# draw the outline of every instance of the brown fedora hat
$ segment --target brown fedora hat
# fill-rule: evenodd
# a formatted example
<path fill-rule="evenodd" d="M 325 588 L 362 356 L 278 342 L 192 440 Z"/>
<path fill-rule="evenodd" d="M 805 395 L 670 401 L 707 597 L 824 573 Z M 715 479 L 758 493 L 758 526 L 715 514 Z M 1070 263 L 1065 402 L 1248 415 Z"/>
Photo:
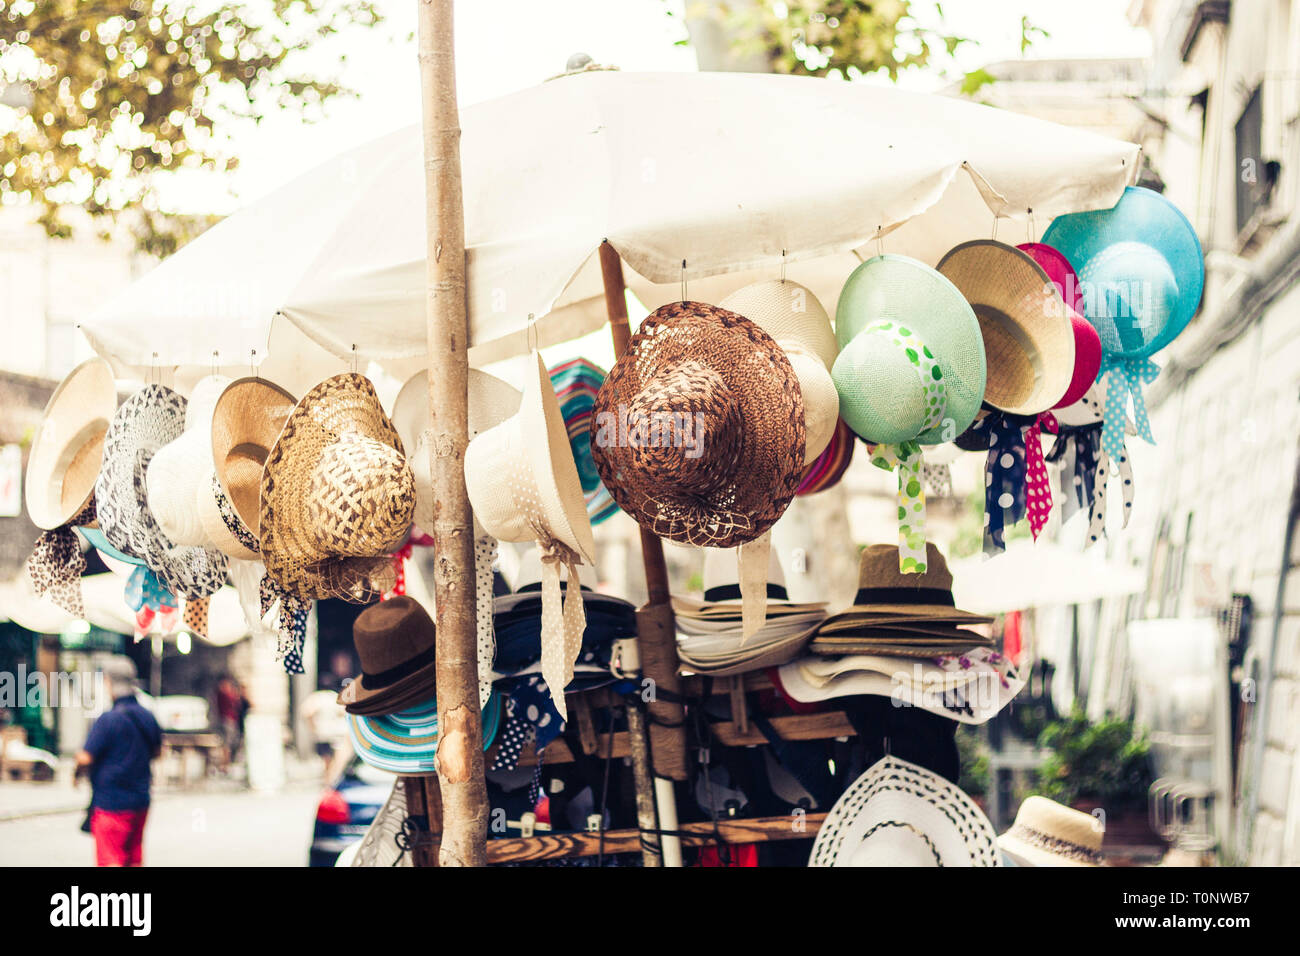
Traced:
<path fill-rule="evenodd" d="M 599 390 L 591 424 L 592 450 L 600 477 L 619 506 L 642 526 L 665 538 L 698 546 L 727 548 L 753 541 L 767 531 L 786 510 L 802 477 L 805 454 L 804 403 L 798 377 L 783 349 L 753 321 L 719 307 L 697 302 L 675 302 L 657 309 L 643 323 Z"/>
<path fill-rule="evenodd" d="M 361 674 L 346 687 L 338 699 L 350 714 L 373 716 L 398 712 L 408 706 L 431 697 L 436 691 L 435 661 L 436 627 L 428 612 L 410 596 L 400 595 L 366 608 L 355 620 L 353 627 L 354 644 L 361 662 Z"/>
<path fill-rule="evenodd" d="M 952 594 L 952 577 L 943 554 L 933 542 L 927 542 L 926 570 L 922 573 L 902 573 L 899 569 L 898 545 L 869 545 L 860 553 L 859 588 L 852 606 L 829 617 L 822 627 L 822 632 L 842 633 L 860 626 L 863 630 L 879 628 L 883 622 L 899 627 L 916 627 L 921 621 L 935 626 L 942 633 L 950 625 L 992 623 L 992 618 L 957 609 Z M 970 635 L 976 643 L 984 640 L 978 635 Z"/>

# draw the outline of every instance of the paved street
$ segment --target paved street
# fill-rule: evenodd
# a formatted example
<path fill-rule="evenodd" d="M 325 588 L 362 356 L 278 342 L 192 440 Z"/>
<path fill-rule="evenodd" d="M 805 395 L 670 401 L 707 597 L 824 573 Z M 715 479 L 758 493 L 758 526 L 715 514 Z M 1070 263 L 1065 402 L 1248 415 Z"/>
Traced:
<path fill-rule="evenodd" d="M 144 858 L 145 865 L 208 866 L 305 866 L 320 788 L 309 784 L 297 784 L 277 793 L 231 792 L 162 795 L 155 798 L 146 831 Z M 93 840 L 79 830 L 85 809 L 0 822 L 0 866 L 69 866 L 93 864 Z"/>

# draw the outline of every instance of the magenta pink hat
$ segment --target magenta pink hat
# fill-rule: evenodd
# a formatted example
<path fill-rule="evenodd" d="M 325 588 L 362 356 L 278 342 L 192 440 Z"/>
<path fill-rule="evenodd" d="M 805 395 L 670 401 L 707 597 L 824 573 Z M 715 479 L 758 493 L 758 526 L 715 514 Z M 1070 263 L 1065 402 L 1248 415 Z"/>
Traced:
<path fill-rule="evenodd" d="M 1018 249 L 1029 255 L 1046 272 L 1069 309 L 1075 340 L 1076 361 L 1072 380 L 1064 395 L 1052 408 L 1063 408 L 1074 404 L 1083 396 L 1096 380 L 1100 369 L 1102 350 L 1099 334 L 1083 315 L 1083 296 L 1079 280 L 1072 266 L 1063 254 L 1052 246 L 1032 242 L 1019 245 Z"/>

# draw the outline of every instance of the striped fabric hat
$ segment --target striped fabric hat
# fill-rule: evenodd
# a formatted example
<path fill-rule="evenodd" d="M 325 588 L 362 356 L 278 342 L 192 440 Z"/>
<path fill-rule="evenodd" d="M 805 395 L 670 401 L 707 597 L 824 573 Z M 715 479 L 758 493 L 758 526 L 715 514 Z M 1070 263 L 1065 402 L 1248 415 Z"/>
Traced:
<path fill-rule="evenodd" d="M 436 754 L 438 739 L 437 699 L 431 696 L 427 701 L 415 707 L 391 715 L 375 716 L 348 715 L 349 732 L 355 751 L 364 762 L 378 769 L 401 775 L 426 776 L 436 774 Z M 494 741 L 500 724 L 501 700 L 494 691 L 482 713 L 484 751 L 488 750 Z"/>
<path fill-rule="evenodd" d="M 591 450 L 590 428 L 593 408 L 599 388 L 606 378 L 606 371 L 584 358 L 577 358 L 552 367 L 548 370 L 568 433 L 590 521 L 594 526 L 607 519 L 618 511 L 618 507 L 600 479 Z"/>
<path fill-rule="evenodd" d="M 843 419 L 839 419 L 834 433 L 829 443 L 822 453 L 805 468 L 800 484 L 795 495 L 804 496 L 827 490 L 838 483 L 851 463 L 856 442 L 854 433 Z"/>

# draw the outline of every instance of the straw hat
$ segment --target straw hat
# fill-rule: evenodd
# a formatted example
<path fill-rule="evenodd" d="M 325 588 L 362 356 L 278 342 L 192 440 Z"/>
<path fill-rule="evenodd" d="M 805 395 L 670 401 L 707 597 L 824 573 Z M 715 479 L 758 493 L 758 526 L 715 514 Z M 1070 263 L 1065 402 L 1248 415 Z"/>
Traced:
<path fill-rule="evenodd" d="M 1075 368 L 1069 387 L 1053 408 L 1067 407 L 1078 401 L 1097 379 L 1102 359 L 1102 350 L 1099 334 L 1082 314 L 1084 306 L 1081 284 L 1070 263 L 1060 251 L 1043 243 L 1025 243 L 1016 247 L 1035 260 L 1047 275 L 1066 305 L 1075 341 Z"/>
<path fill-rule="evenodd" d="M 675 302 L 659 308 L 644 321 L 601 388 L 592 425 L 593 451 L 602 480 L 622 509 L 643 527 L 671 540 L 707 547 L 731 547 L 758 539 L 787 510 L 805 465 L 804 404 L 799 380 L 783 348 L 748 318 L 699 302 Z"/>
<path fill-rule="evenodd" d="M 768 280 L 745 286 L 724 299 L 718 307 L 748 318 L 771 336 L 785 351 L 799 381 L 804 405 L 805 435 L 805 465 L 810 464 L 820 456 L 831 441 L 839 420 L 839 397 L 829 371 L 839 351 L 827 313 L 811 291 L 797 283 L 779 280 Z"/>
<path fill-rule="evenodd" d="M 230 380 L 223 376 L 212 375 L 203 378 L 195 384 L 186 407 L 185 430 L 181 436 L 158 450 L 149 466 L 147 474 L 148 504 L 164 534 L 176 545 L 203 546 L 213 543 L 206 535 L 195 504 L 197 491 L 201 486 L 209 488 L 212 470 L 211 443 L 212 414 L 217 401 Z"/>
<path fill-rule="evenodd" d="M 603 369 L 586 359 L 577 358 L 550 368 L 551 381 L 561 408 L 584 495 L 589 518 L 594 526 L 618 513 L 618 507 L 600 479 L 591 448 L 591 422 L 597 395 L 607 375 Z"/>
<path fill-rule="evenodd" d="M 1033 415 L 1055 406 L 1070 386 L 1075 367 L 1074 336 L 1063 300 L 1055 294 L 1048 276 L 1032 257 L 1011 246 L 992 240 L 973 240 L 952 248 L 938 264 L 938 271 L 952 281 L 972 307 L 979 320 L 987 358 L 988 378 L 984 398 L 990 406 L 1014 414 Z"/>
<path fill-rule="evenodd" d="M 560 542 L 590 564 L 594 564 L 595 543 L 580 483 L 558 402 L 540 353 L 531 358 L 517 412 L 473 438 L 466 451 L 464 464 L 468 494 L 475 514 L 486 531 L 500 541 L 527 542 L 547 538 Z M 501 408 L 505 407 L 505 393 L 501 392 Z"/>
<path fill-rule="evenodd" d="M 405 383 L 394 402 L 392 419 L 405 448 L 414 449 L 411 462 L 416 484 L 415 524 L 427 531 L 432 528 L 434 512 L 433 485 L 428 440 L 424 432 L 431 427 L 428 393 L 428 372 L 420 371 Z M 515 414 L 520 407 L 521 393 L 503 380 L 477 369 L 469 369 L 467 381 L 468 393 L 468 437 L 469 441 Z"/>
<path fill-rule="evenodd" d="M 260 520 L 262 471 L 266 459 L 297 401 L 289 392 L 263 377 L 245 377 L 229 383 L 218 398 L 210 418 L 210 452 L 213 465 L 205 480 L 196 489 L 196 509 L 205 534 L 216 548 L 231 557 L 246 560 L 259 559 L 258 531 Z"/>
<path fill-rule="evenodd" d="M 436 697 L 430 696 L 419 704 L 405 710 L 387 715 L 367 716 L 348 714 L 349 731 L 355 752 L 364 762 L 378 769 L 405 776 L 431 776 L 437 772 L 438 719 Z M 483 749 L 487 751 L 495 740 L 500 725 L 501 705 L 500 696 L 494 692 L 481 712 Z"/>
<path fill-rule="evenodd" d="M 933 269 L 914 259 L 893 254 L 874 257 L 859 265 L 846 282 L 836 310 L 836 335 L 842 350 L 831 370 L 841 403 L 841 416 L 859 436 L 870 442 L 896 443 L 915 439 L 921 444 L 938 444 L 963 432 L 975 418 L 985 391 L 986 373 L 984 347 L 975 313 L 953 284 Z M 937 424 L 926 427 L 932 418 L 933 368 L 939 369 L 943 386 L 943 409 Z"/>
<path fill-rule="evenodd" d="M 106 361 L 96 358 L 80 364 L 69 373 L 56 389 L 47 404 L 31 447 L 25 478 L 25 499 L 28 515 L 39 529 L 52 530 L 68 523 L 89 504 L 100 469 L 105 435 L 117 405 L 117 395 L 111 368 Z"/>
<path fill-rule="evenodd" d="M 998 846 L 1018 865 L 1039 867 L 1098 866 L 1104 864 L 1101 852 L 1104 830 L 1099 819 L 1041 796 L 1030 796 L 1022 802 L 1012 827 L 997 839 Z"/>
<path fill-rule="evenodd" d="M 1059 250 L 1075 266 L 1083 292 L 1085 315 L 1098 331 L 1104 351 L 1125 358 L 1147 357 L 1167 345 L 1184 329 L 1199 307 L 1204 281 L 1204 263 L 1196 231 L 1180 210 L 1163 195 L 1142 187 L 1128 187 L 1112 209 L 1065 215 L 1054 220 L 1041 240 Z"/>
<path fill-rule="evenodd" d="M 214 594 L 226 580 L 227 556 L 207 548 L 177 545 L 164 534 L 147 502 L 147 471 L 158 450 L 183 435 L 187 401 L 182 395 L 160 384 L 150 384 L 133 395 L 117 409 L 105 437 L 103 462 L 94 488 L 100 527 L 106 540 L 118 551 L 142 560 L 174 595 L 196 598 Z"/>
<path fill-rule="evenodd" d="M 947 780 L 919 766 L 887 755 L 849 786 L 829 812 L 815 839 L 809 867 L 873 866 L 878 867 L 1001 867 L 993 825 L 969 796 Z"/>
<path fill-rule="evenodd" d="M 335 597 L 364 604 L 391 587 L 395 579 L 390 553 L 409 531 L 415 502 L 414 479 L 399 436 L 383 410 L 371 381 L 358 373 L 345 373 L 327 379 L 311 389 L 293 409 L 267 458 L 262 472 L 259 541 L 262 558 L 271 579 L 288 594 L 304 599 Z"/>
<path fill-rule="evenodd" d="M 409 596 L 399 595 L 366 608 L 353 623 L 353 640 L 361 665 L 361 672 L 340 694 L 339 701 L 350 713 L 370 715 L 392 713 L 420 702 L 433 695 L 436 687 L 435 655 L 436 631 L 434 622 L 423 606 Z"/>

